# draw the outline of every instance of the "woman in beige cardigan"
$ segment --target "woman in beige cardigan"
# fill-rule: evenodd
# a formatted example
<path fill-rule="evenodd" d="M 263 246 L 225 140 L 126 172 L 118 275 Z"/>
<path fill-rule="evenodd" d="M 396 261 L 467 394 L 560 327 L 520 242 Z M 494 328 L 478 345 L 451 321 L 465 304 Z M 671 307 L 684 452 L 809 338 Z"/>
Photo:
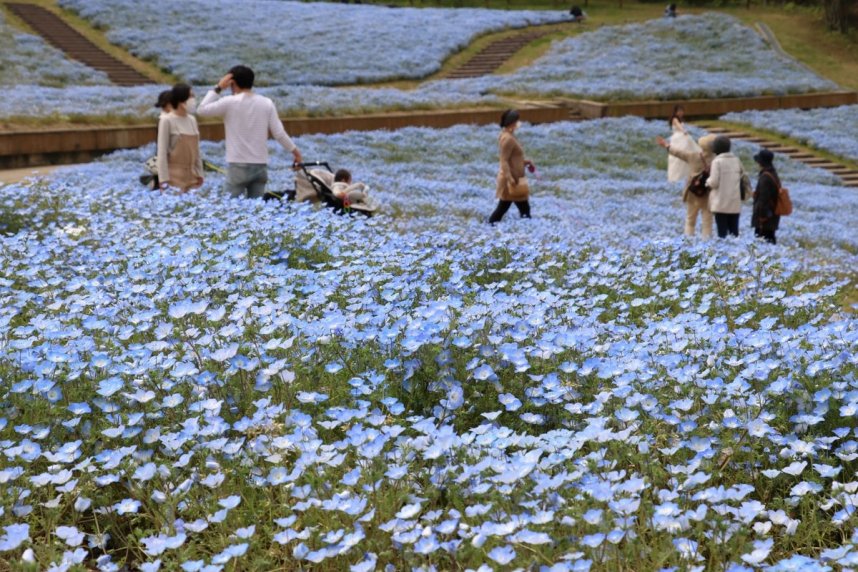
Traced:
<path fill-rule="evenodd" d="M 666 149 L 670 155 L 686 162 L 689 167 L 689 174 L 682 195 L 682 200 L 686 205 L 686 214 L 684 231 L 686 236 L 691 237 L 695 235 L 696 222 L 699 214 L 701 219 L 701 238 L 708 239 L 712 236 L 713 216 L 709 208 L 709 198 L 707 194 L 701 197 L 690 192 L 689 188 L 694 177 L 710 167 L 715 157 L 713 150 L 713 143 L 715 139 L 715 135 L 708 134 L 701 137 L 697 142 L 701 152 L 697 153 L 675 147 L 660 137 L 656 140 L 658 144 Z"/>
<path fill-rule="evenodd" d="M 499 201 L 496 208 L 489 218 L 488 223 L 494 224 L 500 221 L 514 202 L 522 218 L 530 218 L 529 194 L 525 177 L 525 167 L 533 164 L 529 160 L 525 159 L 523 149 L 513 135 L 519 125 L 519 113 L 511 108 L 503 113 L 500 120 L 501 132 L 498 139 L 499 155 L 499 171 L 497 177 L 496 197 Z"/>

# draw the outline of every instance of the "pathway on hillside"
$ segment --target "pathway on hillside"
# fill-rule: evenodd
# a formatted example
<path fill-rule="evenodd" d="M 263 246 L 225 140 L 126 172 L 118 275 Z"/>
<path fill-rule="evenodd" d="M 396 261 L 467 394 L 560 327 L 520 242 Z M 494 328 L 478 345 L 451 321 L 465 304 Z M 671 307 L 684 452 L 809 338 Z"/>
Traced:
<path fill-rule="evenodd" d="M 493 41 L 477 53 L 473 57 L 445 76 L 446 79 L 458 79 L 478 77 L 492 74 L 512 57 L 516 53 L 530 43 L 557 30 L 551 29 L 542 29 L 534 28 L 527 31 Z"/>
<path fill-rule="evenodd" d="M 737 139 L 752 143 L 768 149 L 777 154 L 783 155 L 811 166 L 827 170 L 841 178 L 845 186 L 858 188 L 858 171 L 842 164 L 837 163 L 803 150 L 740 131 L 732 130 L 703 122 L 697 122 L 698 126 L 713 134 L 725 135 L 732 139 Z"/>
<path fill-rule="evenodd" d="M 133 86 L 153 83 L 151 80 L 127 64 L 108 54 L 52 12 L 40 6 L 22 3 L 7 3 L 6 5 L 12 13 L 19 17 L 50 44 L 66 53 L 70 57 L 98 70 L 105 72 L 114 84 L 124 86 Z"/>

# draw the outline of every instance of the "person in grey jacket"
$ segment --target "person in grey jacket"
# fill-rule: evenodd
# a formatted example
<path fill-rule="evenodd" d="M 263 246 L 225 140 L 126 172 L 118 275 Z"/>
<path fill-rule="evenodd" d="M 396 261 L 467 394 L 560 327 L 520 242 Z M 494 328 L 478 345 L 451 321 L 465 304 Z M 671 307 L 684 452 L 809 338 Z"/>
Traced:
<path fill-rule="evenodd" d="M 707 181 L 707 185 L 710 189 L 709 198 L 709 209 L 713 213 L 719 238 L 724 238 L 729 234 L 733 236 L 739 236 L 739 221 L 742 200 L 741 195 L 742 178 L 745 173 L 740 159 L 731 152 L 731 140 L 724 136 L 717 136 L 713 143 L 713 151 L 716 156 L 710 168 L 710 175 Z"/>

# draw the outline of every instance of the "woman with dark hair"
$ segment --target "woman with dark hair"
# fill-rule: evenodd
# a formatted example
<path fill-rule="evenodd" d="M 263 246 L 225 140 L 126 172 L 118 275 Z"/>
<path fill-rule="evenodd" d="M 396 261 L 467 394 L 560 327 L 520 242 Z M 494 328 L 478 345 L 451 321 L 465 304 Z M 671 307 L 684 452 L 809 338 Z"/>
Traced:
<path fill-rule="evenodd" d="M 147 173 L 140 177 L 140 182 L 154 190 L 160 188 L 160 181 L 158 172 L 157 153 L 157 143 L 156 146 L 155 155 L 145 162 L 145 166 Z M 154 107 L 161 110 L 159 115 L 158 124 L 159 129 L 161 120 L 168 115 L 172 110 L 172 90 L 164 90 L 159 95 Z"/>
<path fill-rule="evenodd" d="M 669 123 L 673 132 L 670 138 L 670 147 L 683 153 L 698 154 L 702 151 L 689 134 L 684 122 L 684 107 L 681 105 L 676 105 L 674 109 Z M 674 155 L 668 156 L 668 181 L 674 183 L 682 181 L 686 181 L 691 174 L 689 163 Z"/>
<path fill-rule="evenodd" d="M 202 186 L 203 181 L 203 165 L 199 147 L 200 136 L 197 122 L 193 114 L 196 110 L 196 103 L 190 85 L 181 83 L 175 85 L 171 91 L 172 112 L 161 119 L 159 124 L 157 150 L 158 154 L 158 167 L 161 190 L 173 186 L 185 193 L 191 188 Z"/>
<path fill-rule="evenodd" d="M 499 202 L 496 208 L 489 218 L 489 223 L 493 224 L 500 221 L 514 202 L 522 218 L 530 218 L 529 190 L 525 176 L 525 168 L 533 165 L 531 161 L 525 159 L 523 150 L 514 135 L 520 124 L 520 115 L 515 109 L 508 109 L 502 115 L 500 121 L 501 132 L 498 139 L 499 157 L 499 169 L 497 177 L 496 196 Z"/>
<path fill-rule="evenodd" d="M 737 237 L 739 233 L 739 221 L 742 199 L 742 179 L 744 175 L 744 170 L 740 159 L 731 152 L 731 140 L 725 136 L 717 136 L 713 143 L 713 151 L 716 156 L 711 165 L 709 177 L 706 184 L 711 189 L 709 195 L 709 207 L 714 216 L 719 238 L 724 238 L 729 234 Z"/>
<path fill-rule="evenodd" d="M 763 239 L 772 244 L 777 244 L 775 233 L 778 229 L 780 217 L 775 213 L 781 185 L 778 174 L 773 164 L 774 156 L 773 152 L 767 149 L 763 149 L 754 156 L 754 160 L 760 167 L 759 179 L 753 197 L 753 204 L 751 225 L 755 231 L 755 236 Z"/>

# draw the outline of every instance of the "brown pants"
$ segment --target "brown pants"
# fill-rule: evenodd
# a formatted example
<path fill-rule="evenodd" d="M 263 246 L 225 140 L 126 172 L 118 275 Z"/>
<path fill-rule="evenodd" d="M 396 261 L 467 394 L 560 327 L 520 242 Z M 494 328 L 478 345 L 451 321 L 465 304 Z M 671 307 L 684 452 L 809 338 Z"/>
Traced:
<path fill-rule="evenodd" d="M 699 212 L 701 217 L 701 236 L 705 239 L 710 238 L 712 234 L 713 222 L 713 216 L 709 209 L 708 196 L 700 197 L 688 192 L 686 196 L 686 206 L 685 235 L 692 237 L 695 235 L 696 220 Z"/>

